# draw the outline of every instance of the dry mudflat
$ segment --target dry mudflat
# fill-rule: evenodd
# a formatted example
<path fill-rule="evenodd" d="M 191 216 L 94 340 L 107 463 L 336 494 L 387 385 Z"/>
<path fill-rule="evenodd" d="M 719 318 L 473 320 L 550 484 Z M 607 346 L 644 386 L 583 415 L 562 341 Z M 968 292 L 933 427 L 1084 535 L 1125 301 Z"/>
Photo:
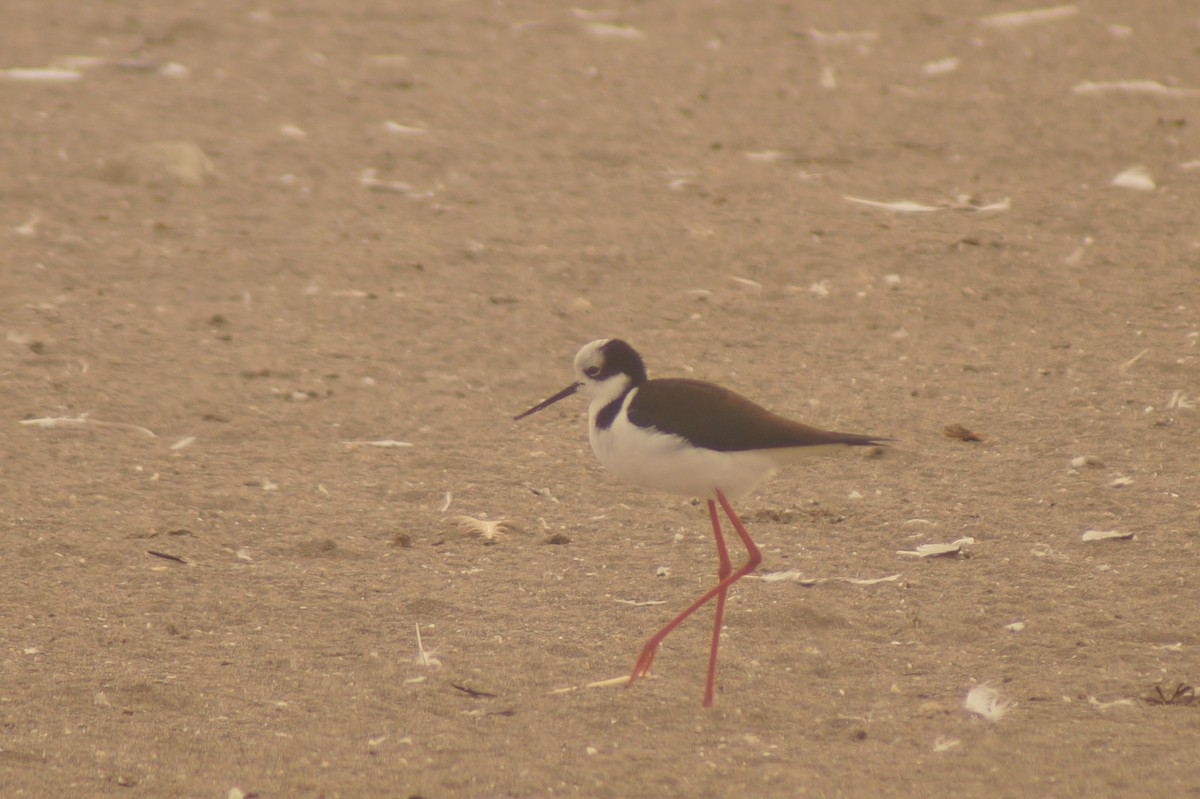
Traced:
<path fill-rule="evenodd" d="M 1200 9 L 1191 3 L 1082 2 L 1042 9 L 1010 2 L 622 3 L 575 8 L 556 2 L 4 2 L 0 67 L 56 70 L 0 74 L 0 777 L 5 797 L 929 797 L 1200 797 L 1200 550 Z M 834 456 L 791 468 L 738 506 L 766 560 L 729 598 L 715 708 L 700 708 L 709 631 L 704 613 L 668 638 L 649 678 L 630 687 L 581 687 L 627 673 L 644 638 L 714 581 L 716 561 L 703 503 L 627 487 L 603 471 L 587 448 L 583 403 L 570 401 L 516 424 L 511 416 L 566 384 L 576 348 L 598 336 L 623 336 L 645 355 L 652 375 L 712 379 L 812 425 L 895 437 L 882 457 Z M 989 720 L 962 707 L 968 690 L 988 683 L 1007 712 Z M 971 537 L 954 557 L 917 558 L 896 553 Z"/>

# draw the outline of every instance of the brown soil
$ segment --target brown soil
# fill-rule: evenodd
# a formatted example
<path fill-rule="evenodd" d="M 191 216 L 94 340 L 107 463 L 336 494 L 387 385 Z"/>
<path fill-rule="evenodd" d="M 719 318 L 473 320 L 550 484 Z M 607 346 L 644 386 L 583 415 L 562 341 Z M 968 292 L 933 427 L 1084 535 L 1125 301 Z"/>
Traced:
<path fill-rule="evenodd" d="M 0 68 L 47 66 L 66 54 L 109 58 L 68 83 L 0 82 L 0 431 L 0 782 L 5 796 L 518 797 L 1200 796 L 1200 702 L 1149 703 L 1144 696 L 1200 682 L 1200 468 L 1200 267 L 1200 96 L 1071 90 L 1084 81 L 1154 80 L 1171 89 L 1200 87 L 1195 6 L 1096 1 L 1043 23 L 1000 29 L 979 18 L 1029 6 L 1000 2 L 622 3 L 581 12 L 559 2 L 54 3 L 5 0 Z M 898 438 L 883 458 L 831 457 L 788 470 L 739 506 L 773 573 L 897 580 L 870 585 L 743 580 L 731 595 L 714 709 L 700 708 L 710 617 L 702 613 L 667 639 L 651 677 L 632 686 L 556 691 L 626 674 L 644 638 L 713 581 L 716 562 L 703 504 L 625 486 L 603 471 L 587 448 L 583 402 L 568 402 L 516 424 L 510 417 L 567 383 L 577 346 L 613 334 L 632 341 L 655 374 L 709 378 L 810 424 Z M 961 709 L 968 688 L 987 681 L 1017 705 L 993 723 Z M 966 557 L 915 560 L 896 551 L 973 536 Z M 494 544 L 459 531 L 460 515 L 512 523 Z M 851 202 L 845 197 L 969 206 L 909 214 Z M 1140 164 L 1157 180 L 1152 192 L 1110 186 L 1112 177 Z M 1122 530 L 1133 539 L 1083 542 L 1085 530 Z M 49 428 L 21 421 L 83 415 L 87 421 Z M 417 663 L 416 628 L 441 667 Z M 980 442 L 945 435 L 953 423 L 979 434 Z M 812 32 L 876 32 L 836 41 Z"/>

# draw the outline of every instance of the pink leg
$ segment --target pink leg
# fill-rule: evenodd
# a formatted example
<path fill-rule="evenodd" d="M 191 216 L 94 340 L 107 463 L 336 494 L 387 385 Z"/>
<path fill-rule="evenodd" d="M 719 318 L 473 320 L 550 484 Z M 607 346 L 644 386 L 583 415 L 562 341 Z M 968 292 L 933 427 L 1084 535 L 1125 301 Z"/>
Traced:
<path fill-rule="evenodd" d="M 710 666 L 704 706 L 710 706 L 712 702 L 712 686 L 715 669 L 718 636 L 728 588 L 758 566 L 763 558 L 723 493 L 718 490 L 716 496 L 726 515 L 732 523 L 748 553 L 748 560 L 734 572 L 723 575 L 715 586 L 701 596 L 647 640 L 635 664 L 629 680 L 629 685 L 639 677 L 647 675 L 659 644 L 676 626 L 715 596 L 719 597 L 713 644 L 710 653 Z M 710 501 L 710 514 L 714 524 L 714 530 L 718 543 L 719 557 L 725 548 L 723 538 L 719 530 L 715 508 Z M 724 561 L 728 564 L 728 554 L 726 550 Z"/>
<path fill-rule="evenodd" d="M 710 707 L 713 702 L 716 663 L 727 592 L 727 588 L 718 592 L 715 612 L 709 663 L 703 707 Z M 732 565 L 720 526 L 715 502 L 711 499 L 707 502 L 719 559 L 718 577 L 721 582 L 732 572 Z"/>

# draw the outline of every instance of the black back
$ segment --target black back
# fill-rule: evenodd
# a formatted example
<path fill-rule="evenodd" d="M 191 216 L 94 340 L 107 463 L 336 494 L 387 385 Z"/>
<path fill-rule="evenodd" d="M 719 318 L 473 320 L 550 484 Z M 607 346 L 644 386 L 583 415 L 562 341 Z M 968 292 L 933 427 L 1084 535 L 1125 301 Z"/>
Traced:
<path fill-rule="evenodd" d="M 716 385 L 691 379 L 657 379 L 640 384 L 627 412 L 633 425 L 679 436 L 700 447 L 723 452 L 826 445 L 870 446 L 880 444 L 888 440 L 870 436 L 821 430 L 773 413 L 740 395 Z M 615 416 L 623 397 L 603 410 Z"/>

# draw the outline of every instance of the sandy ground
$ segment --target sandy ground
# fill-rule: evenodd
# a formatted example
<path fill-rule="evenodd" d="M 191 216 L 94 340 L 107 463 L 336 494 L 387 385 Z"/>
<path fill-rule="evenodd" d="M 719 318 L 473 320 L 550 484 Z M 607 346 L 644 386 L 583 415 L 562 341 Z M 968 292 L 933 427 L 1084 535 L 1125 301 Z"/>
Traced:
<path fill-rule="evenodd" d="M 1009 2 L 621 3 L 576 9 L 556 2 L 4 2 L 0 67 L 71 67 L 79 79 L 47 82 L 0 77 L 0 536 L 0 780 L 8 797 L 576 797 L 1200 796 L 1200 702 L 1146 700 L 1200 682 L 1200 407 L 1200 60 L 1200 10 L 1192 3 L 1079 2 L 1039 18 L 988 18 L 1031 7 Z M 700 708 L 710 617 L 702 613 L 666 640 L 650 677 L 629 688 L 580 686 L 628 673 L 643 639 L 713 582 L 716 562 L 703 503 L 627 487 L 603 471 L 587 447 L 583 402 L 566 402 L 517 424 L 510 417 L 566 384 L 576 348 L 597 336 L 623 336 L 643 352 L 653 375 L 712 379 L 810 424 L 897 438 L 884 457 L 835 456 L 789 469 L 739 506 L 766 559 L 730 596 L 714 709 Z M 987 682 L 1013 707 L 993 722 L 962 709 L 968 689 Z M 960 557 L 915 559 L 897 551 L 973 537 Z M 492 542 L 462 531 L 457 516 L 509 522 Z M 1139 164 L 1154 183 L 1129 189 L 1110 181 Z M 923 211 L 870 206 L 847 198 L 923 204 Z M 1084 542 L 1087 530 L 1117 531 L 1133 538 Z M 756 579 L 791 570 L 816 584 Z M 983 440 L 946 436 L 955 423 Z"/>

